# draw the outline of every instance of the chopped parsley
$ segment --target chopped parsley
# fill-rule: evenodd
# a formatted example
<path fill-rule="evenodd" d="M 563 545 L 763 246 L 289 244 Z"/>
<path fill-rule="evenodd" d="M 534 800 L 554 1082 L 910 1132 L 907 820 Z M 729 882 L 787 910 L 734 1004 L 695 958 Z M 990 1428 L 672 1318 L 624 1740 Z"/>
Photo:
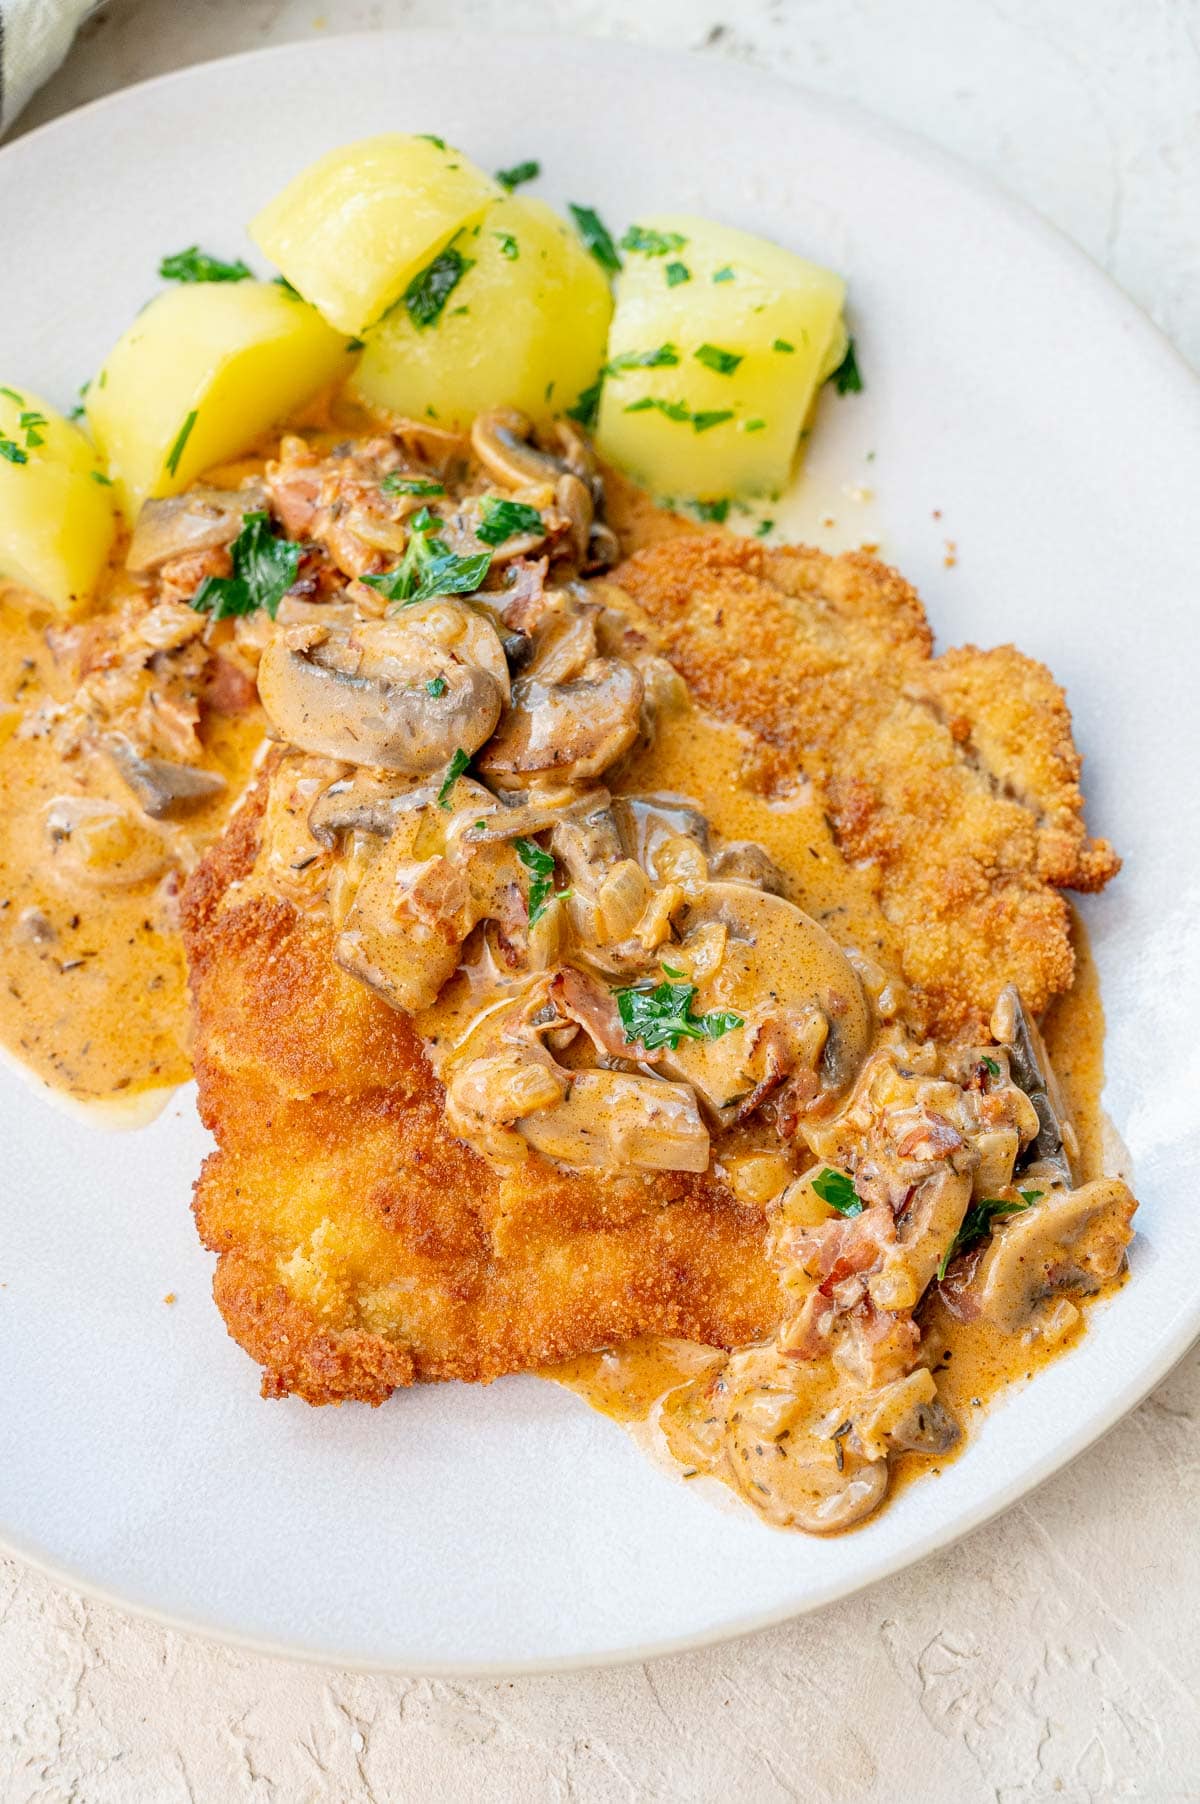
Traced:
<path fill-rule="evenodd" d="M 429 142 L 438 149 L 444 152 L 447 148 L 445 139 L 435 134 L 429 133 L 415 134 L 420 139 Z"/>
<path fill-rule="evenodd" d="M 0 457 L 15 465 L 22 465 L 28 463 L 28 454 L 12 438 L 0 431 Z"/>
<path fill-rule="evenodd" d="M 622 352 L 604 366 L 603 375 L 614 375 L 641 368 L 674 367 L 680 363 L 679 351 L 671 343 L 665 343 L 655 348 L 641 352 Z"/>
<path fill-rule="evenodd" d="M 794 353 L 795 349 L 794 344 L 778 336 L 773 342 L 772 348 L 775 352 L 789 354 Z"/>
<path fill-rule="evenodd" d="M 42 413 L 32 410 L 22 411 L 19 417 L 19 427 L 25 434 L 25 444 L 27 448 L 37 448 L 44 444 L 44 437 L 39 429 L 49 423 Z"/>
<path fill-rule="evenodd" d="M 497 232 L 493 234 L 499 243 L 502 256 L 509 260 L 517 260 L 520 254 L 518 242 L 513 234 L 506 232 Z"/>
<path fill-rule="evenodd" d="M 852 336 L 848 339 L 846 352 L 841 362 L 826 380 L 834 384 L 839 395 L 862 392 L 864 386 L 857 363 L 855 342 Z"/>
<path fill-rule="evenodd" d="M 765 429 L 766 425 L 765 419 L 759 418 L 754 418 L 744 422 L 741 429 L 747 433 L 754 433 Z"/>
<path fill-rule="evenodd" d="M 112 478 L 96 469 L 89 472 L 91 479 L 99 485 L 107 487 L 113 486 Z"/>
<path fill-rule="evenodd" d="M 519 186 L 537 178 L 541 172 L 540 162 L 531 159 L 519 163 L 509 168 L 496 171 L 495 179 L 506 191 L 510 193 Z"/>
<path fill-rule="evenodd" d="M 593 209 L 568 202 L 568 207 L 585 248 L 590 252 L 603 269 L 610 273 L 618 273 L 622 266 L 620 257 L 610 233 Z"/>
<path fill-rule="evenodd" d="M 776 522 L 772 519 L 765 518 L 761 520 L 756 528 L 756 536 L 762 538 L 766 538 L 774 528 Z"/>
<path fill-rule="evenodd" d="M 481 586 L 487 575 L 491 561 L 490 551 L 464 557 L 455 554 L 443 540 L 430 536 L 442 522 L 424 506 L 409 521 L 409 540 L 400 564 L 394 569 L 379 575 L 362 577 L 362 581 L 393 602 L 407 605 L 444 595 L 473 593 Z"/>
<path fill-rule="evenodd" d="M 536 508 L 520 502 L 490 497 L 485 500 L 480 523 L 476 529 L 476 536 L 488 545 L 497 546 L 514 537 L 532 534 L 544 537 L 545 527 L 542 515 Z"/>
<path fill-rule="evenodd" d="M 252 278 L 252 271 L 241 259 L 229 263 L 202 251 L 196 244 L 184 250 L 164 257 L 160 263 L 158 272 L 161 279 L 186 283 L 223 283 L 238 282 Z"/>
<path fill-rule="evenodd" d="M 438 699 L 446 692 L 447 684 L 444 678 L 439 675 L 426 682 L 425 687 L 426 692 L 431 698 Z"/>
<path fill-rule="evenodd" d="M 852 1181 L 846 1174 L 826 1167 L 812 1181 L 812 1187 L 820 1199 L 844 1217 L 853 1217 L 863 1213 L 864 1205 Z"/>
<path fill-rule="evenodd" d="M 691 273 L 687 265 L 680 261 L 672 261 L 666 265 L 665 274 L 667 286 L 671 288 L 691 280 Z"/>
<path fill-rule="evenodd" d="M 566 409 L 567 416 L 577 421 L 586 430 L 591 430 L 596 423 L 602 390 L 602 378 L 598 378 L 597 381 L 581 392 L 573 406 Z"/>
<path fill-rule="evenodd" d="M 616 991 L 615 997 L 627 1044 L 640 1044 L 647 1052 L 666 1046 L 674 1051 L 681 1039 L 714 1040 L 744 1024 L 743 1018 L 729 1011 L 713 1011 L 696 1017 L 692 1011 L 697 986 L 689 982 L 665 982 L 653 987 L 638 986 Z"/>
<path fill-rule="evenodd" d="M 630 226 L 620 242 L 621 249 L 632 252 L 640 252 L 649 256 L 661 256 L 683 249 L 688 241 L 685 236 L 675 232 L 663 233 L 634 224 Z"/>
<path fill-rule="evenodd" d="M 293 284 L 284 275 L 278 275 L 272 279 L 273 285 L 280 287 L 289 298 L 299 300 L 303 298 Z"/>
<path fill-rule="evenodd" d="M 692 415 L 692 427 L 698 433 L 703 432 L 724 423 L 734 417 L 731 409 L 702 411 Z"/>
<path fill-rule="evenodd" d="M 458 780 L 468 769 L 470 762 L 470 755 L 459 747 L 452 757 L 438 792 L 437 801 L 440 807 L 447 809 L 451 806 L 451 793 Z"/>
<path fill-rule="evenodd" d="M 735 280 L 735 273 L 732 267 L 727 265 L 716 271 L 711 278 L 713 283 L 723 283 Z"/>
<path fill-rule="evenodd" d="M 180 460 L 197 418 L 197 410 L 193 410 L 188 413 L 167 457 L 166 468 L 173 478 L 176 474 Z"/>
<path fill-rule="evenodd" d="M 687 423 L 692 419 L 692 415 L 685 402 L 671 401 L 661 397 L 645 396 L 623 408 L 626 413 L 636 413 L 653 410 L 659 411 L 667 418 L 678 422 Z"/>
<path fill-rule="evenodd" d="M 694 510 L 698 518 L 704 521 L 716 523 L 724 523 L 727 519 L 730 507 L 730 501 L 728 497 L 719 499 L 706 501 L 697 500 L 693 504 Z"/>
<path fill-rule="evenodd" d="M 1001 1068 L 998 1062 L 989 1056 L 983 1054 L 982 1062 L 991 1076 L 998 1079 L 1001 1075 Z"/>
<path fill-rule="evenodd" d="M 349 353 L 356 353 L 362 351 L 365 347 L 365 341 L 359 337 L 353 337 L 346 341 L 345 350 Z"/>
<path fill-rule="evenodd" d="M 1045 1194 L 1039 1191 L 1020 1191 L 1021 1202 L 1013 1202 L 1000 1199 L 984 1199 L 969 1207 L 955 1236 L 946 1251 L 938 1268 L 937 1277 L 939 1282 L 944 1278 L 949 1264 L 959 1253 L 974 1245 L 989 1233 L 994 1219 L 1026 1211 Z"/>
<path fill-rule="evenodd" d="M 543 915 L 555 895 L 553 881 L 555 857 L 529 838 L 518 837 L 513 843 L 519 859 L 531 876 L 528 901 L 528 924 L 532 928 Z"/>
<path fill-rule="evenodd" d="M 695 351 L 694 358 L 712 371 L 725 375 L 732 375 L 743 360 L 743 355 L 725 350 L 706 342 Z"/>
<path fill-rule="evenodd" d="M 421 497 L 430 497 L 443 496 L 446 488 L 442 482 L 428 479 L 408 477 L 400 473 L 393 473 L 384 477 L 380 483 L 381 492 L 390 495 L 405 495 Z"/>
<path fill-rule="evenodd" d="M 230 548 L 233 570 L 230 577 L 204 577 L 189 604 L 197 611 L 210 613 L 214 619 L 250 614 L 263 607 L 273 619 L 283 597 L 295 581 L 303 553 L 301 545 L 273 536 L 266 511 L 255 511 L 244 514 L 240 531 Z"/>
<path fill-rule="evenodd" d="M 23 408 L 25 405 L 25 398 L 16 391 L 9 387 L 4 386 L 0 386 L 0 394 L 14 402 L 18 407 Z"/>
<path fill-rule="evenodd" d="M 451 243 L 410 281 L 401 299 L 415 328 L 420 331 L 436 325 L 449 297 L 474 264 L 474 260 L 467 258 Z"/>

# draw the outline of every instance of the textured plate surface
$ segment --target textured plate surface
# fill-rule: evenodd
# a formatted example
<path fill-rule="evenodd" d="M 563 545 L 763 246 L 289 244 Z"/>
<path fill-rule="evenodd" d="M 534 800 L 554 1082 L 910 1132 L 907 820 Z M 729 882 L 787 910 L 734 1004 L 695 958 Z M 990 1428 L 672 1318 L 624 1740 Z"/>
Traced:
<path fill-rule="evenodd" d="M 847 1594 L 976 1526 L 1082 1449 L 1138 1400 L 1200 1330 L 1200 1219 L 1191 1194 L 1200 1064 L 1193 1024 L 1200 999 L 1200 819 L 1195 511 L 1200 482 L 1200 389 L 1135 308 L 1053 231 L 935 152 L 761 75 L 607 45 L 408 34 L 296 45 L 193 69 L 100 102 L 0 152 L 0 381 L 27 383 L 65 406 L 154 287 L 158 257 L 191 242 L 256 261 L 242 224 L 301 164 L 334 144 L 385 128 L 437 131 L 490 169 L 539 156 L 546 198 L 592 203 L 616 228 L 654 207 L 705 212 L 768 235 L 848 272 L 866 394 L 824 405 L 808 475 L 788 515 L 819 543 L 873 538 L 921 589 L 940 643 L 1013 641 L 1048 661 L 1067 686 L 1087 767 L 1091 823 L 1126 855 L 1126 872 L 1086 912 L 1100 962 L 1109 1021 L 1107 1104 L 1132 1153 L 1142 1209 L 1131 1277 L 1080 1347 L 994 1414 L 963 1458 L 854 1535 L 828 1543 L 782 1536 L 712 1506 L 651 1468 L 621 1433 L 569 1395 L 530 1378 L 400 1395 L 380 1412 L 260 1403 L 255 1369 L 226 1337 L 208 1296 L 210 1261 L 196 1243 L 186 1203 L 205 1140 L 186 1091 L 147 1132 L 117 1138 L 77 1122 L 0 1071 L 0 1539 L 75 1582 L 191 1628 L 337 1662 L 458 1671 L 592 1663 L 728 1635 Z"/>

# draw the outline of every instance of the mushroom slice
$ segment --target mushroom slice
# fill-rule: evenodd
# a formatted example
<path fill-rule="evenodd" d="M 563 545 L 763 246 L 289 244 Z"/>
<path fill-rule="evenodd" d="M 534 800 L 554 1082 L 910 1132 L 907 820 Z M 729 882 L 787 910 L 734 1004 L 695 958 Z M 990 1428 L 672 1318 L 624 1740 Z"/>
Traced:
<path fill-rule="evenodd" d="M 875 1391 L 869 1392 L 852 1406 L 854 1434 L 859 1445 L 869 1458 L 885 1457 L 891 1450 L 944 1453 L 960 1439 L 961 1429 L 952 1414 L 938 1398 L 936 1383 L 930 1370 L 923 1366 Z"/>
<path fill-rule="evenodd" d="M 318 795 L 308 813 L 307 823 L 314 840 L 327 849 L 332 849 L 341 833 L 355 830 L 383 837 L 390 836 L 400 815 L 434 804 L 437 798 L 437 788 L 428 784 L 413 783 L 403 784 L 381 772 L 360 767 L 351 775 L 337 779 Z"/>
<path fill-rule="evenodd" d="M 1038 1028 L 1025 1008 L 1016 986 L 1009 983 L 1000 993 L 991 1021 L 993 1039 L 1007 1047 L 1013 1081 L 1028 1096 L 1038 1116 L 1039 1131 L 1028 1150 L 1028 1160 L 1054 1170 L 1068 1187 L 1077 1180 L 1078 1141 L 1064 1098 Z"/>
<path fill-rule="evenodd" d="M 783 879 L 778 867 L 761 844 L 751 841 L 729 841 L 714 852 L 709 861 L 709 874 L 715 880 L 742 883 L 778 896 L 783 894 Z"/>
<path fill-rule="evenodd" d="M 139 513 L 126 558 L 126 568 L 134 575 L 147 575 L 170 560 L 204 550 L 228 546 L 239 535 L 245 513 L 264 510 L 267 504 L 265 488 L 259 483 L 253 483 L 235 491 L 197 485 L 180 495 L 144 501 Z"/>
<path fill-rule="evenodd" d="M 627 845 L 651 878 L 659 882 L 701 883 L 709 876 L 710 825 L 706 817 L 684 798 L 670 794 L 622 796 L 615 804 L 618 822 Z"/>
<path fill-rule="evenodd" d="M 105 736 L 102 743 L 120 775 L 137 798 L 144 811 L 154 819 L 174 818 L 187 814 L 206 803 L 226 789 L 226 780 L 220 773 L 200 767 L 145 756 L 123 735 L 114 733 Z"/>
<path fill-rule="evenodd" d="M 54 797 L 44 810 L 44 827 L 51 846 L 51 873 L 98 888 L 129 887 L 161 876 L 168 859 L 168 848 L 162 832 L 129 806 L 98 797 L 71 794 Z"/>
<path fill-rule="evenodd" d="M 854 968 L 824 929 L 790 902 L 739 883 L 706 883 L 685 899 L 675 919 L 680 942 L 663 950 L 666 962 L 687 974 L 697 986 L 691 1012 L 698 1017 L 717 1011 L 735 1014 L 741 1022 L 714 1038 L 683 1038 L 663 1056 L 662 1070 L 692 1084 L 720 1122 L 732 1123 L 789 1077 L 806 1078 L 808 1102 L 840 1092 L 853 1080 L 868 1052 L 872 1019 Z"/>
<path fill-rule="evenodd" d="M 558 1102 L 515 1120 L 517 1129 L 532 1146 L 554 1162 L 576 1169 L 620 1170 L 624 1169 L 705 1171 L 709 1156 L 709 1137 L 689 1086 L 629 1073 L 597 1069 L 571 1073 L 566 1095 Z"/>
<path fill-rule="evenodd" d="M 508 787 L 521 788 L 550 779 L 581 784 L 596 779 L 632 746 L 638 735 L 643 691 L 642 677 L 633 666 L 620 660 L 596 659 L 586 666 L 578 678 L 561 683 L 545 683 L 535 678 L 520 678 L 513 687 L 512 703 L 477 764 L 482 774 Z"/>
<path fill-rule="evenodd" d="M 914 1309 L 923 1293 L 933 1280 L 964 1219 L 972 1194 L 972 1173 L 960 1174 L 945 1164 L 917 1184 L 910 1201 L 896 1219 L 896 1244 L 886 1252 L 880 1271 L 870 1277 L 867 1285 L 875 1307 L 890 1311 Z"/>
<path fill-rule="evenodd" d="M 259 665 L 259 691 L 275 736 L 312 753 L 418 776 L 443 770 L 458 750 L 473 754 L 492 734 L 507 693 L 507 672 L 498 635 L 488 620 L 464 604 L 440 599 L 395 617 L 361 622 L 349 629 L 317 630 L 302 628 L 275 637 Z"/>
<path fill-rule="evenodd" d="M 471 427 L 470 439 L 472 448 L 482 465 L 493 478 L 511 488 L 518 488 L 533 483 L 557 483 L 560 477 L 572 473 L 569 463 L 563 458 L 542 450 L 532 442 L 533 424 L 528 418 L 515 409 L 502 408 L 477 416 Z"/>
<path fill-rule="evenodd" d="M 1093 1293 L 1120 1271 L 1132 1233 L 1130 1223 L 1137 1205 L 1127 1186 L 1119 1179 L 1101 1178 L 1070 1191 L 1054 1190 L 1033 1206 L 994 1228 L 968 1288 L 982 1316 L 1007 1332 L 1044 1336 L 1069 1325 L 1075 1312 L 1063 1313 L 1053 1302 L 1059 1292 Z"/>

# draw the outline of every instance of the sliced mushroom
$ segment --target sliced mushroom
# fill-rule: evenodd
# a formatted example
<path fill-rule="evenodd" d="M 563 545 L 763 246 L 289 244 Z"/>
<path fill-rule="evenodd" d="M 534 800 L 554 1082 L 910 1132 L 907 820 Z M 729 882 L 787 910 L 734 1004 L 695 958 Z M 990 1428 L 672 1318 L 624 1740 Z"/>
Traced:
<path fill-rule="evenodd" d="M 742 883 L 776 895 L 783 894 L 783 879 L 778 867 L 760 844 L 752 841 L 729 841 L 712 854 L 709 861 L 709 875 L 714 880 Z"/>
<path fill-rule="evenodd" d="M 155 879 L 164 872 L 169 854 L 163 834 L 131 807 L 99 797 L 66 794 L 53 799 L 44 809 L 44 827 L 51 846 L 51 871 L 95 888 L 127 887 Z"/>
<path fill-rule="evenodd" d="M 136 521 L 126 560 L 126 568 L 135 575 L 149 574 L 170 560 L 204 550 L 228 546 L 240 533 L 245 513 L 266 509 L 266 491 L 261 483 L 251 483 L 236 491 L 197 485 L 181 495 L 144 501 Z"/>
<path fill-rule="evenodd" d="M 896 1219 L 896 1245 L 886 1253 L 881 1270 L 869 1279 L 868 1290 L 876 1307 L 892 1311 L 913 1309 L 935 1276 L 961 1225 L 972 1196 L 972 1173 L 961 1174 L 946 1164 L 918 1183 L 908 1203 Z"/>
<path fill-rule="evenodd" d="M 713 1038 L 683 1038 L 663 1056 L 663 1071 L 692 1083 L 718 1120 L 731 1123 L 792 1075 L 807 1074 L 811 1101 L 840 1092 L 853 1080 L 867 1054 L 871 1035 L 871 1016 L 853 967 L 823 928 L 788 901 L 737 883 L 706 883 L 684 899 L 675 919 L 678 942 L 665 949 L 664 960 L 695 981 L 694 1016 L 730 1012 L 741 1021 Z"/>
<path fill-rule="evenodd" d="M 993 1013 L 992 1030 L 994 1039 L 1007 1047 L 1013 1081 L 1028 1096 L 1038 1115 L 1039 1131 L 1028 1151 L 1028 1162 L 1035 1162 L 1058 1173 L 1066 1185 L 1077 1182 L 1078 1141 L 1065 1101 L 1038 1028 L 1025 1008 L 1016 986 L 1009 984 L 1002 990 Z"/>
<path fill-rule="evenodd" d="M 307 816 L 308 828 L 314 839 L 328 850 L 335 845 L 340 834 L 349 831 L 360 831 L 383 837 L 389 837 L 401 815 L 437 802 L 437 787 L 426 784 L 403 783 L 374 770 L 360 767 L 353 775 L 337 779 L 316 798 Z"/>
<path fill-rule="evenodd" d="M 1053 1190 L 1028 1209 L 995 1224 L 968 1288 L 982 1315 L 1007 1332 L 1041 1335 L 1069 1326 L 1076 1313 L 1055 1308 L 1054 1298 L 1065 1290 L 1089 1295 L 1120 1271 L 1132 1233 L 1130 1223 L 1137 1206 L 1125 1183 L 1104 1177 L 1072 1190 Z"/>
<path fill-rule="evenodd" d="M 507 693 L 507 669 L 498 635 L 489 621 L 464 604 L 442 598 L 388 619 L 362 622 L 347 630 L 318 631 L 314 643 L 305 643 L 308 627 L 277 636 L 264 654 L 259 667 L 259 691 L 275 735 L 307 751 L 361 764 L 423 776 L 444 769 L 458 749 L 473 754 L 492 734 Z"/>
<path fill-rule="evenodd" d="M 694 1095 L 687 1086 L 625 1072 L 598 1070 L 572 1073 L 565 1097 L 550 1106 L 520 1117 L 514 1124 L 527 1141 L 551 1160 L 575 1169 L 704 1171 L 709 1159 L 709 1135 L 699 1115 Z"/>
<path fill-rule="evenodd" d="M 532 422 L 517 410 L 504 408 L 477 416 L 471 427 L 471 447 L 490 476 L 509 487 L 517 488 L 530 483 L 556 483 L 561 476 L 573 473 L 564 459 L 542 450 L 532 443 Z"/>
<path fill-rule="evenodd" d="M 619 660 L 596 659 L 576 679 L 562 683 L 544 683 L 535 678 L 522 678 L 513 686 L 512 703 L 477 764 L 482 774 L 512 788 L 524 787 L 550 779 L 581 784 L 596 779 L 632 746 L 638 735 L 643 689 L 641 675 L 630 665 Z"/>
<path fill-rule="evenodd" d="M 174 818 L 188 814 L 227 789 L 226 780 L 220 773 L 200 767 L 144 756 L 124 735 L 113 733 L 105 736 L 102 744 L 122 778 L 133 792 L 145 812 L 155 819 Z"/>
<path fill-rule="evenodd" d="M 958 1440 L 961 1431 L 951 1412 L 938 1400 L 936 1383 L 930 1370 L 923 1366 L 853 1401 L 846 1412 L 852 1416 L 855 1439 L 868 1458 L 885 1457 L 891 1450 L 943 1453 Z"/>

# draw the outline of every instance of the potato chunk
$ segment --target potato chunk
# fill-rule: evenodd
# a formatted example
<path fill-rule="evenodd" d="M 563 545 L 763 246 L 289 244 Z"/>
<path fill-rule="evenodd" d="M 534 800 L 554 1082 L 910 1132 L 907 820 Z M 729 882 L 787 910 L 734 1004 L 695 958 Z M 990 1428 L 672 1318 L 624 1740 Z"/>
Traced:
<path fill-rule="evenodd" d="M 363 140 L 332 151 L 301 172 L 252 222 L 249 234 L 303 296 L 345 334 L 362 334 L 396 301 L 412 278 L 463 228 L 473 226 L 500 189 L 456 151 L 435 138 L 394 133 Z"/>
<path fill-rule="evenodd" d="M 697 218 L 671 215 L 650 217 L 633 230 L 647 248 L 627 249 L 609 338 L 608 369 L 601 401 L 597 439 L 602 453 L 659 495 L 703 499 L 776 492 L 787 482 L 799 435 L 821 383 L 840 362 L 847 344 L 842 318 L 844 284 L 839 276 L 762 239 Z"/>
<path fill-rule="evenodd" d="M 111 549 L 115 526 L 113 496 L 87 437 L 37 395 L 16 386 L 0 388 L 0 575 L 42 596 L 64 612 L 79 608 L 91 597 Z"/>
<path fill-rule="evenodd" d="M 245 281 L 234 284 L 185 285 L 161 293 L 145 308 L 118 343 L 87 392 L 87 416 L 124 511 L 133 519 L 144 498 L 181 492 L 206 467 L 244 452 L 269 428 L 348 368 L 346 341 L 309 306 L 276 284 Z"/>
<path fill-rule="evenodd" d="M 370 404 L 395 413 L 466 425 L 477 413 L 500 404 L 512 405 L 536 419 L 570 407 L 598 375 L 613 305 L 604 274 L 550 207 L 538 201 L 503 198 L 488 208 L 481 220 L 454 240 L 468 266 L 437 317 L 431 320 L 401 302 L 367 337 L 367 347 L 353 382 L 357 392 Z"/>

